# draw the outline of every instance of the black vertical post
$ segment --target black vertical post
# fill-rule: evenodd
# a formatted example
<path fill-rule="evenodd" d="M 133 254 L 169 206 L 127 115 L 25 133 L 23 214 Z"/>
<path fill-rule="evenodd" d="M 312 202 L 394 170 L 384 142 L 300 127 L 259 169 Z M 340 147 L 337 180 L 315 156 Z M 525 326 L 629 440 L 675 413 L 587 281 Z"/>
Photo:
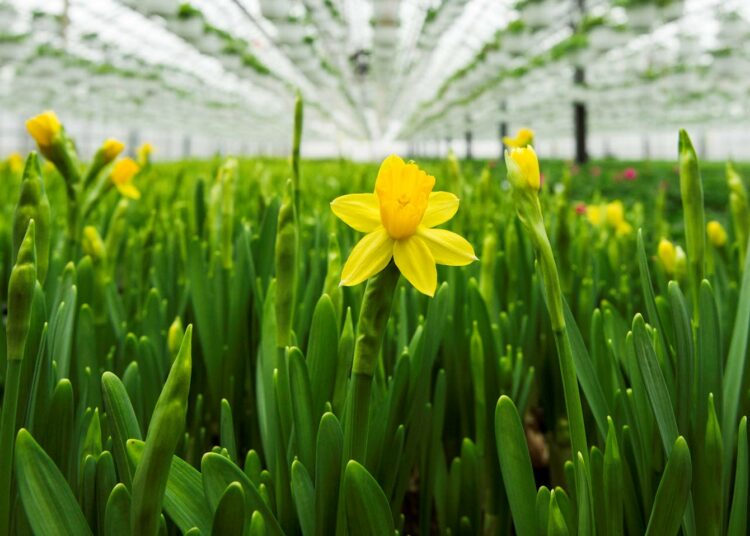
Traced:
<path fill-rule="evenodd" d="M 466 150 L 466 159 L 470 161 L 473 157 L 472 156 L 472 134 L 471 130 L 466 129 L 468 130 L 465 132 Z"/>
<path fill-rule="evenodd" d="M 583 164 L 587 162 L 589 158 L 587 148 L 587 109 L 585 103 L 581 101 L 574 101 L 573 106 L 574 123 L 575 145 L 575 161 L 579 164 Z M 584 68 L 576 65 L 574 73 L 574 86 L 580 88 L 585 87 L 585 72 Z M 576 0 L 578 11 L 578 20 L 573 23 L 573 31 L 578 32 L 578 26 L 584 18 L 586 13 L 585 0 Z"/>
<path fill-rule="evenodd" d="M 182 143 L 182 157 L 185 158 L 189 158 L 191 155 L 191 139 L 189 135 L 185 135 L 183 138 Z"/>
<path fill-rule="evenodd" d="M 589 158 L 587 148 L 587 109 L 585 103 L 581 101 L 575 101 L 573 104 L 575 147 L 575 161 L 579 164 L 583 164 L 587 162 Z M 578 87 L 583 87 L 585 83 L 585 73 L 583 67 L 575 67 L 574 78 L 574 84 Z"/>
<path fill-rule="evenodd" d="M 505 113 L 507 109 L 507 103 L 503 100 L 500 105 L 501 116 L 502 116 L 501 120 L 499 123 L 499 129 L 500 153 L 500 158 L 503 159 L 506 148 L 505 144 L 503 139 L 508 136 L 508 125 Z"/>

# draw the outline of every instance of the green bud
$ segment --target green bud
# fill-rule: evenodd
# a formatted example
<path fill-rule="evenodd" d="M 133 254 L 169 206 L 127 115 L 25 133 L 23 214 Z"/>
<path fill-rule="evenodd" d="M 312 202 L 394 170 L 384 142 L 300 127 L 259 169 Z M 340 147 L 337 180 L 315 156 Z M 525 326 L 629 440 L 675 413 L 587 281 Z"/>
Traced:
<path fill-rule="evenodd" d="M 497 237 L 492 226 L 488 224 L 483 241 L 480 271 L 480 278 L 479 285 L 480 293 L 488 307 L 493 307 L 495 293 L 494 285 L 497 250 Z"/>
<path fill-rule="evenodd" d="M 23 358 L 26 341 L 30 327 L 30 322 L 35 283 L 36 283 L 35 226 L 34 220 L 31 220 L 18 252 L 16 263 L 12 270 L 8 286 L 8 312 L 6 329 L 7 339 L 7 361 L 19 360 Z"/>
<path fill-rule="evenodd" d="M 329 236 L 327 256 L 327 267 L 326 276 L 324 284 L 324 293 L 328 294 L 331 298 L 338 316 L 341 316 L 343 304 L 343 298 L 341 289 L 339 285 L 339 279 L 341 271 L 341 256 L 340 249 L 336 233 L 330 233 Z"/>
<path fill-rule="evenodd" d="M 179 350 L 182 339 L 183 331 L 183 325 L 179 316 L 177 316 L 169 328 L 168 332 L 167 341 L 168 349 L 170 356 L 176 355 Z"/>
<path fill-rule="evenodd" d="M 750 210 L 747 191 L 741 178 L 734 169 L 730 162 L 728 163 L 726 169 L 727 180 L 730 192 L 729 198 L 735 236 L 738 243 L 739 257 L 741 265 L 744 263 L 750 230 Z"/>
<path fill-rule="evenodd" d="M 128 198 L 121 198 L 111 216 L 105 241 L 104 249 L 110 257 L 111 267 L 114 267 L 125 232 L 127 223 L 126 216 L 130 203 Z"/>
<path fill-rule="evenodd" d="M 290 344 L 291 330 L 295 300 L 296 278 L 296 257 L 298 234 L 296 223 L 293 186 L 292 181 L 288 181 L 278 216 L 278 226 L 276 240 L 275 253 L 277 289 L 276 306 L 277 330 L 277 343 L 281 348 Z"/>
<path fill-rule="evenodd" d="M 690 139 L 686 131 L 681 129 L 679 136 L 679 158 L 680 186 L 683 208 L 689 278 L 693 293 L 694 312 L 698 313 L 698 287 L 704 276 L 705 236 L 705 224 L 702 181 L 698 165 L 698 159 Z"/>
<path fill-rule="evenodd" d="M 304 102 L 300 93 L 297 92 L 295 101 L 294 120 L 293 146 L 292 151 L 292 164 L 293 180 L 295 192 L 299 190 L 300 182 L 300 168 L 299 164 L 300 160 L 300 150 L 303 125 L 304 111 Z"/>
<path fill-rule="evenodd" d="M 20 247 L 29 226 L 29 222 L 33 219 L 35 223 L 35 241 L 37 260 L 37 276 L 40 283 L 44 283 L 49 263 L 50 239 L 50 207 L 45 189 L 38 157 L 36 152 L 31 152 L 26 161 L 20 191 L 19 199 L 13 216 L 12 249 L 14 258 Z"/>

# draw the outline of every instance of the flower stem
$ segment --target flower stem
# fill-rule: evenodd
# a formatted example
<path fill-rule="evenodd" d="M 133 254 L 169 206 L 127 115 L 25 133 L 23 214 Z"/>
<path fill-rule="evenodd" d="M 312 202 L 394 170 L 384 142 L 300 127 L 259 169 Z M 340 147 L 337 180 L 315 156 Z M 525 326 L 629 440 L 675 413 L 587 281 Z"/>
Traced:
<path fill-rule="evenodd" d="M 0 427 L 0 443 L 3 447 L 0 451 L 0 534 L 9 534 L 10 528 L 10 513 L 12 500 L 11 491 L 12 468 L 14 451 L 16 419 L 19 387 L 22 361 L 16 359 L 7 361 L 5 389 L 3 398 L 2 415 Z"/>
<path fill-rule="evenodd" d="M 372 379 L 391 309 L 394 293 L 400 273 L 392 261 L 386 268 L 368 281 L 359 318 L 358 333 L 355 344 L 353 360 L 344 448 L 345 460 L 352 459 L 364 464 L 366 455 L 369 419 L 369 409 Z"/>

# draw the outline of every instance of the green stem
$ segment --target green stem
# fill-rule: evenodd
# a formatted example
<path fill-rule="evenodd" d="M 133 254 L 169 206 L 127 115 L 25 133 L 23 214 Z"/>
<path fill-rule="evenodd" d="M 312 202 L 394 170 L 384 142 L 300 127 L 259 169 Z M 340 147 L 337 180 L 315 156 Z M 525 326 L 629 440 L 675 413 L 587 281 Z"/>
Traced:
<path fill-rule="evenodd" d="M 13 462 L 17 407 L 21 370 L 21 361 L 16 359 L 9 359 L 7 363 L 5 388 L 0 425 L 0 444 L 2 448 L 0 452 L 0 534 L 10 534 L 10 513 L 12 500 L 11 493 L 12 469 Z"/>
<path fill-rule="evenodd" d="M 347 421 L 344 445 L 344 460 L 353 459 L 361 463 L 365 462 L 369 420 L 369 408 L 372 380 L 391 309 L 395 288 L 401 274 L 392 261 L 386 268 L 368 281 L 364 296 L 358 324 L 358 333 L 354 349 Z"/>
<path fill-rule="evenodd" d="M 563 326 L 562 330 L 554 330 L 555 341 L 559 359 L 566 409 L 568 417 L 574 461 L 576 457 L 576 453 L 581 452 L 587 468 L 589 464 L 586 433 L 584 420 L 571 346 L 567 331 Z"/>
<path fill-rule="evenodd" d="M 344 446 L 345 460 L 355 460 L 363 464 L 365 463 L 369 428 L 369 406 L 373 376 L 360 373 L 353 373 L 351 379 L 350 404 L 348 410 L 347 429 L 352 431 L 344 436 L 346 440 Z"/>

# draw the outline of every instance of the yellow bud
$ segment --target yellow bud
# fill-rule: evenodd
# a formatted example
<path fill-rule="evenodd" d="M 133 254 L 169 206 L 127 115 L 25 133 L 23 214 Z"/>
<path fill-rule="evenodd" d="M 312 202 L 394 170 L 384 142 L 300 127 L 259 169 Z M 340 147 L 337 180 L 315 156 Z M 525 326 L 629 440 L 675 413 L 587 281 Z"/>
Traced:
<path fill-rule="evenodd" d="M 708 222 L 707 227 L 707 234 L 709 239 L 714 246 L 718 248 L 722 247 L 726 244 L 727 240 L 727 234 L 721 223 L 715 220 L 713 220 Z"/>
<path fill-rule="evenodd" d="M 540 189 L 540 174 L 538 158 L 532 146 L 516 148 L 506 151 L 505 156 L 506 165 L 508 169 L 508 177 L 514 188 L 525 189 L 531 189 L 537 191 Z"/>
<path fill-rule="evenodd" d="M 113 161 L 123 150 L 125 146 L 122 142 L 116 139 L 112 138 L 107 138 L 103 143 L 101 147 L 102 152 L 106 163 Z"/>
<path fill-rule="evenodd" d="M 611 202 L 606 205 L 606 218 L 608 225 L 616 229 L 624 222 L 624 209 L 623 205 L 621 201 L 617 200 L 618 201 Z"/>
<path fill-rule="evenodd" d="M 106 252 L 103 240 L 94 226 L 86 226 L 83 230 L 82 248 L 85 254 L 91 257 L 91 258 L 96 264 L 106 258 Z"/>
<path fill-rule="evenodd" d="M 665 270 L 669 274 L 674 274 L 677 266 L 677 250 L 672 242 L 666 239 L 662 239 L 658 245 L 658 256 L 661 263 Z"/>
<path fill-rule="evenodd" d="M 56 136 L 60 133 L 62 126 L 56 114 L 52 111 L 46 111 L 27 120 L 26 125 L 28 131 L 38 145 L 43 154 L 50 148 Z"/>
<path fill-rule="evenodd" d="M 507 137 L 503 137 L 503 144 L 511 148 L 520 148 L 525 147 L 533 143 L 534 135 L 534 131 L 528 128 L 524 128 L 519 129 L 519 130 L 514 138 Z"/>
<path fill-rule="evenodd" d="M 632 233 L 633 229 L 631 225 L 627 222 L 623 220 L 616 228 L 616 236 L 626 236 Z"/>

